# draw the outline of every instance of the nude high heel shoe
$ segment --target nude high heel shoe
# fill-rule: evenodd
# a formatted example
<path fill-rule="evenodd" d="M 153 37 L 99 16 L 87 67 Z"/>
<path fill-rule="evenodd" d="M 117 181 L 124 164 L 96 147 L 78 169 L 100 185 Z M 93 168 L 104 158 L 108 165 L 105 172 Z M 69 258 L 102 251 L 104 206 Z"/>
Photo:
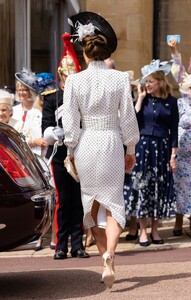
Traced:
<path fill-rule="evenodd" d="M 105 269 L 102 275 L 102 279 L 105 284 L 108 288 L 111 288 L 113 285 L 115 278 L 114 271 L 113 273 L 112 266 L 112 258 L 110 254 L 111 253 L 105 252 L 103 255 L 103 260 L 105 268 Z"/>

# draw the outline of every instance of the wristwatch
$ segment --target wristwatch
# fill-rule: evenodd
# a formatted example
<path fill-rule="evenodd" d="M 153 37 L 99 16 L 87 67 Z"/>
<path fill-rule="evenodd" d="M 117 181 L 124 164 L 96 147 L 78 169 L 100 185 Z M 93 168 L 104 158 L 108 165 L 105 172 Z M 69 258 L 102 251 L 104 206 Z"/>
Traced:
<path fill-rule="evenodd" d="M 177 154 L 171 154 L 171 158 L 175 158 L 176 159 L 177 158 Z"/>

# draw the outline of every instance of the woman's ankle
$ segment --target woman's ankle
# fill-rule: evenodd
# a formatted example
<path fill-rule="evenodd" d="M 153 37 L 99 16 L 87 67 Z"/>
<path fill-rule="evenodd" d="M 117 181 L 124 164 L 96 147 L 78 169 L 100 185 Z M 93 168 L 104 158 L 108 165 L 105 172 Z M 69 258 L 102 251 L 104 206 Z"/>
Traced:
<path fill-rule="evenodd" d="M 182 230 L 183 224 L 183 215 L 181 214 L 177 214 L 176 216 L 176 220 L 174 226 L 174 230 Z"/>

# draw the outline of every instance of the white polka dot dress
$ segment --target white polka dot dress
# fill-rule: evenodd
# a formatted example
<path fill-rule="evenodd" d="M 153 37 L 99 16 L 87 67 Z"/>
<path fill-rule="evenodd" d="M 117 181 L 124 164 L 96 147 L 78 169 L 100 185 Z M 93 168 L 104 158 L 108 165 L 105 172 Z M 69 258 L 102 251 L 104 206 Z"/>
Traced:
<path fill-rule="evenodd" d="M 109 69 L 103 61 L 94 61 L 89 64 L 87 69 L 79 73 L 68 76 L 65 84 L 64 101 L 64 111 L 62 120 L 65 133 L 65 138 L 64 142 L 68 149 L 68 153 L 74 156 L 76 168 L 80 179 L 82 199 L 84 211 L 84 222 L 85 228 L 89 228 L 95 225 L 91 216 L 91 211 L 94 200 L 97 200 L 102 206 L 111 211 L 112 215 L 123 229 L 125 226 L 125 214 L 123 190 L 124 180 L 124 149 L 123 145 L 127 145 L 127 153 L 132 154 L 135 150 L 135 145 L 139 139 L 139 132 L 131 96 L 129 77 L 127 73 Z M 80 122 L 82 126 L 80 129 Z"/>

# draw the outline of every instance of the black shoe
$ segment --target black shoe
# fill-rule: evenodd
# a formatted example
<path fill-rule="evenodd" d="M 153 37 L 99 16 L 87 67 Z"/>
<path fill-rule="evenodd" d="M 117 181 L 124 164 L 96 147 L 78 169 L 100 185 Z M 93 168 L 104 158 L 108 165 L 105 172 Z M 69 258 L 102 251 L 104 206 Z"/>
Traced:
<path fill-rule="evenodd" d="M 82 249 L 80 249 L 76 251 L 71 253 L 72 257 L 83 258 L 89 258 L 89 254 L 84 250 Z"/>
<path fill-rule="evenodd" d="M 138 237 L 138 230 L 137 230 L 135 235 L 127 234 L 125 238 L 126 241 L 132 241 L 137 239 Z"/>
<path fill-rule="evenodd" d="M 139 242 L 139 245 L 143 247 L 151 246 L 149 245 L 152 244 L 148 241 L 144 242 Z"/>
<path fill-rule="evenodd" d="M 66 259 L 67 257 L 67 253 L 65 253 L 65 252 L 61 250 L 57 250 L 54 255 L 54 259 Z"/>
<path fill-rule="evenodd" d="M 36 246 L 35 249 L 35 251 L 39 251 L 43 249 L 44 248 L 40 245 L 41 246 Z"/>
<path fill-rule="evenodd" d="M 37 242 L 35 249 L 35 251 L 39 251 L 43 249 L 42 243 L 43 245 L 43 240 L 44 239 L 40 238 L 39 239 Z"/>
<path fill-rule="evenodd" d="M 155 240 L 153 238 L 151 233 L 150 236 L 150 237 L 153 244 L 164 244 L 164 240 L 163 239 Z"/>
<path fill-rule="evenodd" d="M 182 234 L 183 234 L 181 229 L 179 230 L 173 230 L 173 235 L 176 236 L 182 236 Z"/>

